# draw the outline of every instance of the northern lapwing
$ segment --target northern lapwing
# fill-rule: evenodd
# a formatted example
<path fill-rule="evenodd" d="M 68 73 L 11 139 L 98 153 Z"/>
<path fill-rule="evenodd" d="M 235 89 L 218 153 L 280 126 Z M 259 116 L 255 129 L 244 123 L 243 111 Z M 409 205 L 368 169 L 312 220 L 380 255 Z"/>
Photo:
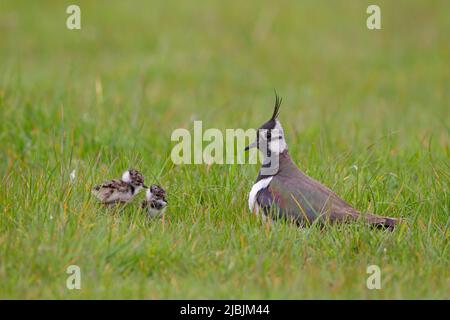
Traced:
<path fill-rule="evenodd" d="M 128 202 L 143 188 L 148 188 L 144 183 L 144 176 L 138 171 L 134 169 L 130 169 L 124 172 L 121 179 L 114 179 L 95 186 L 91 192 L 99 199 L 101 203 L 105 204 L 109 204 L 124 203 Z"/>
<path fill-rule="evenodd" d="M 398 223 L 399 219 L 361 213 L 346 202 L 330 189 L 302 172 L 295 164 L 289 154 L 283 129 L 278 117 L 282 101 L 275 92 L 276 97 L 274 110 L 271 118 L 258 129 L 256 140 L 245 148 L 245 150 L 255 147 L 262 151 L 263 161 L 257 179 L 250 192 L 248 202 L 250 210 L 258 215 L 261 210 L 264 217 L 281 218 L 293 221 L 300 225 L 307 225 L 317 220 L 318 224 L 354 221 L 361 219 L 368 224 L 379 227 L 391 229 Z"/>
<path fill-rule="evenodd" d="M 147 213 L 150 218 L 157 218 L 162 217 L 164 213 L 168 203 L 166 199 L 166 191 L 161 187 L 157 185 L 152 185 L 146 192 L 146 198 L 142 202 L 142 207 Z"/>

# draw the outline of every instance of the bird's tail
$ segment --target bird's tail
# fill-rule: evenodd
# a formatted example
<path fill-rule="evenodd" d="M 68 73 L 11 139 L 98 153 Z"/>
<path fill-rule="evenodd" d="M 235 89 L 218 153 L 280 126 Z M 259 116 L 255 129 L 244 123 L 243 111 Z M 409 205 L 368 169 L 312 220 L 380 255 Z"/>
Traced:
<path fill-rule="evenodd" d="M 365 220 L 372 226 L 377 228 L 384 229 L 392 230 L 398 225 L 401 223 L 401 219 L 388 217 L 379 216 L 371 214 L 366 214 L 365 216 Z"/>

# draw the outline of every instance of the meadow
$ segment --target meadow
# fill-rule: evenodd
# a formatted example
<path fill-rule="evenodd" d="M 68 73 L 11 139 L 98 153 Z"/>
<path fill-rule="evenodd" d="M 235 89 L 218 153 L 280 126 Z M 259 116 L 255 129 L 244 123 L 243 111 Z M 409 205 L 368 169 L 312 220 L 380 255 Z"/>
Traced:
<path fill-rule="evenodd" d="M 450 126 L 450 13 L 447 1 L 376 1 L 382 12 L 382 30 L 367 30 L 366 23 L 368 1 L 159 1 L 8 1 L 0 3 L 0 299 L 116 299 L 243 298 L 254 299 L 358 299 L 449 298 Z M 194 119 L 202 120 L 204 128 L 251 128 L 259 126 L 271 116 L 274 88 L 284 98 L 280 117 L 292 157 L 304 172 L 327 185 L 359 210 L 406 219 L 406 223 L 392 232 L 371 229 L 359 224 L 303 228 L 281 222 L 265 224 L 248 211 L 247 196 L 258 172 L 259 165 L 174 165 L 170 158 L 172 131 L 178 128 L 192 129 Z M 168 190 L 169 206 L 164 220 L 148 220 L 138 206 L 143 193 L 130 206 L 107 209 L 98 204 L 89 192 L 95 184 L 119 175 L 130 166 L 141 169 L 149 184 L 158 181 Z M 66 29 L 67 5 L 78 4 L 81 9 L 81 30 Z M 67 266 L 76 264 L 81 270 L 81 290 L 67 290 Z M 368 290 L 366 267 L 377 264 L 381 270 L 381 290 Z"/>

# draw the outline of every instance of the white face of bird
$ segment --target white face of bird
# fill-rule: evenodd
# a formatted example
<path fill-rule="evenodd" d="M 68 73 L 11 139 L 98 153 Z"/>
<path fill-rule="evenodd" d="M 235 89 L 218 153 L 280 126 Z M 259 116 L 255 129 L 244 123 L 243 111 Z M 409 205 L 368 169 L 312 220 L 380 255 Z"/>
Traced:
<path fill-rule="evenodd" d="M 284 131 L 282 127 L 280 121 L 276 120 L 273 128 L 270 128 L 266 125 L 258 129 L 257 138 L 254 142 L 247 146 L 245 150 L 248 150 L 252 148 L 256 147 L 262 151 L 267 150 L 271 151 L 273 153 L 281 153 L 287 149 L 287 145 L 285 140 Z"/>
<path fill-rule="evenodd" d="M 280 122 L 276 119 L 274 129 L 258 129 L 259 133 L 257 139 L 258 148 L 262 151 L 265 157 L 269 156 L 272 154 L 276 154 L 278 155 L 286 150 L 287 146 L 284 135 L 284 131 L 282 127 Z"/>
<path fill-rule="evenodd" d="M 150 188 L 149 187 L 146 191 L 146 195 L 145 197 L 147 201 L 151 201 L 153 198 L 153 193 L 152 193 Z"/>

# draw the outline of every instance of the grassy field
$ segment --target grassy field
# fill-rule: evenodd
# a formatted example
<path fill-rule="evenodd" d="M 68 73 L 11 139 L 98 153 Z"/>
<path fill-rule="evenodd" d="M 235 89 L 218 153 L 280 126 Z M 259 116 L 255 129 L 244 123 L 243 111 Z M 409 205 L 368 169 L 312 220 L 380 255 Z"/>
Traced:
<path fill-rule="evenodd" d="M 220 2 L 207 1 L 11 1 L 0 1 L 0 298 L 146 298 L 266 298 L 273 299 L 333 298 L 449 298 L 450 126 L 450 13 L 447 1 L 376 1 L 382 11 L 382 30 L 370 31 L 366 28 L 366 7 L 374 1 L 226 1 Z M 283 124 L 292 157 L 307 174 L 325 183 L 358 209 L 403 218 L 408 222 L 392 233 L 368 229 L 359 225 L 300 228 L 284 223 L 265 224 L 249 213 L 246 198 L 260 168 L 256 165 L 174 165 L 170 159 L 172 131 L 177 128 L 191 129 L 195 118 L 203 121 L 204 128 L 253 128 L 264 122 L 272 112 L 274 87 L 284 99 L 280 119 Z M 130 206 L 109 210 L 100 206 L 90 194 L 92 185 L 120 175 L 128 167 L 140 168 L 150 184 L 157 178 L 168 190 L 169 207 L 164 220 L 148 221 L 137 206 L 143 194 Z M 67 30 L 65 8 L 73 2 L 81 6 L 82 30 Z M 382 290 L 366 289 L 366 268 L 373 263 L 381 267 Z M 82 268 L 81 290 L 66 289 L 66 267 L 73 264 Z"/>

